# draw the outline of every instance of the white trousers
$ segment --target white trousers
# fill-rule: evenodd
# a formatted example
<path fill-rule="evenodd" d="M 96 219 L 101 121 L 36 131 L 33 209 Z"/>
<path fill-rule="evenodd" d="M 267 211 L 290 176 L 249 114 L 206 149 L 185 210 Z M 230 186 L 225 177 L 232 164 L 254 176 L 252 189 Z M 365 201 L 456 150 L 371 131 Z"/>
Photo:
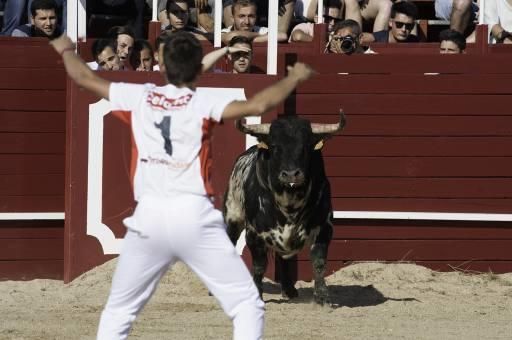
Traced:
<path fill-rule="evenodd" d="M 225 225 L 220 211 L 216 210 L 208 198 L 202 196 L 182 194 L 171 198 L 143 197 L 139 202 L 134 214 L 126 223 L 129 229 L 125 237 L 114 275 L 109 298 L 101 315 L 97 336 L 98 340 L 115 339 L 126 339 L 134 320 L 154 292 L 160 279 L 176 261 L 182 261 L 196 274 L 220 303 L 223 310 L 233 321 L 234 333 L 233 340 L 263 339 L 264 304 L 248 270 L 225 232 Z"/>

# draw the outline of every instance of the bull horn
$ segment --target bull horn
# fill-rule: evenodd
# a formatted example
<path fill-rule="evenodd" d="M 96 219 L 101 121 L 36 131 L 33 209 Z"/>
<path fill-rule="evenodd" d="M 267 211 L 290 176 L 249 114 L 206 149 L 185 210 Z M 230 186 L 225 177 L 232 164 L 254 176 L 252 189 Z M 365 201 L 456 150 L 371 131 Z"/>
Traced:
<path fill-rule="evenodd" d="M 239 120 L 236 121 L 236 126 L 238 130 L 239 130 L 245 134 L 256 135 L 268 135 L 270 129 L 270 125 L 269 123 L 259 124 L 254 124 L 248 125 Z"/>
<path fill-rule="evenodd" d="M 344 128 L 346 121 L 344 112 L 340 108 L 339 114 L 340 118 L 338 123 L 334 124 L 325 124 L 311 123 L 312 132 L 315 134 L 334 134 L 340 131 Z"/>

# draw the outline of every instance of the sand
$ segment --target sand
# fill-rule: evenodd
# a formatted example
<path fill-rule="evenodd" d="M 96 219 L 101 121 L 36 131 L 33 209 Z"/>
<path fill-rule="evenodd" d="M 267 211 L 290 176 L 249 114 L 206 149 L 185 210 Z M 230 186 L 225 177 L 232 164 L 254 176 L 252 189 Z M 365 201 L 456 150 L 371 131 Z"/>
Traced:
<path fill-rule="evenodd" d="M 265 339 L 285 340 L 332 339 L 512 339 L 512 273 L 504 274 L 483 273 L 471 274 L 460 272 L 439 273 L 413 264 L 358 263 L 350 265 L 327 277 L 332 302 L 331 306 L 318 306 L 312 302 L 312 283 L 299 281 L 296 286 L 301 297 L 290 301 L 281 297 L 279 286 L 266 279 L 263 298 L 266 303 Z M 94 339 L 100 313 L 108 295 L 112 273 L 116 262 L 116 258 L 67 284 L 54 280 L 8 281 L 0 282 L 0 339 Z M 130 339 L 231 339 L 231 323 L 198 279 L 183 264 L 178 264 L 164 277 L 156 293 L 135 322 Z"/>

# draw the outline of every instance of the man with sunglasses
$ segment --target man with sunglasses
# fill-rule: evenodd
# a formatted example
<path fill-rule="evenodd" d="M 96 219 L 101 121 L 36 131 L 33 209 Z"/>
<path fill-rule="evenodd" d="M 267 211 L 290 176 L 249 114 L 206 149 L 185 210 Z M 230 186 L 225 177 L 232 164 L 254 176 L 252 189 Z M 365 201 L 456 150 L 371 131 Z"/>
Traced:
<path fill-rule="evenodd" d="M 341 0 L 329 0 L 326 5 L 324 20 L 326 24 L 327 32 L 331 33 L 336 23 L 342 21 L 340 18 L 342 5 Z M 305 22 L 297 25 L 291 30 L 289 42 L 312 42 L 314 35 L 314 22 Z M 315 16 L 315 22 L 317 22 L 317 16 Z"/>
<path fill-rule="evenodd" d="M 389 30 L 385 30 L 373 33 L 367 38 L 365 35 L 364 43 L 377 42 L 396 43 L 407 42 L 419 42 L 418 37 L 412 33 L 415 27 L 415 21 L 418 15 L 418 9 L 414 3 L 406 1 L 400 1 L 393 4 L 391 12 L 391 16 L 389 22 Z"/>

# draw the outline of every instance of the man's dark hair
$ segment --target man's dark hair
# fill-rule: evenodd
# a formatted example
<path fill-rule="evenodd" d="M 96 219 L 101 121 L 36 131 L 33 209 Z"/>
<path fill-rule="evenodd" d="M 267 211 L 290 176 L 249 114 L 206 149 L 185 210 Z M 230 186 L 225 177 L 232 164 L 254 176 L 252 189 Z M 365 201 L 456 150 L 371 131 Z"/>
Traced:
<path fill-rule="evenodd" d="M 192 33 L 180 31 L 172 34 L 165 42 L 163 53 L 163 60 L 166 70 L 167 80 L 174 85 L 179 85 L 192 82 L 197 78 L 202 68 L 202 48 L 200 42 L 194 37 Z"/>
<path fill-rule="evenodd" d="M 123 34 L 127 35 L 131 37 L 135 40 L 135 33 L 132 27 L 128 26 L 115 26 L 111 28 L 110 28 L 108 32 L 107 33 L 107 37 L 113 39 L 117 41 L 117 37 L 122 34 Z"/>
<path fill-rule="evenodd" d="M 158 51 L 160 45 L 164 43 L 171 35 L 169 32 L 164 30 L 156 37 L 154 47 L 156 52 L 157 51 Z"/>
<path fill-rule="evenodd" d="M 95 61 L 97 61 L 97 59 L 98 55 L 102 53 L 107 47 L 111 47 L 113 52 L 115 53 L 116 51 L 116 44 L 114 40 L 110 39 L 98 39 L 93 42 L 91 49 L 92 54 Z"/>
<path fill-rule="evenodd" d="M 245 7 L 249 6 L 253 6 L 257 9 L 258 6 L 257 5 L 256 1 L 252 0 L 234 0 L 232 6 L 232 14 L 234 14 L 235 6 Z"/>
<path fill-rule="evenodd" d="M 187 3 L 188 6 L 189 4 L 190 3 L 186 0 L 167 0 L 166 7 L 167 16 L 169 16 L 170 13 L 174 4 L 179 3 Z"/>
<path fill-rule="evenodd" d="M 57 12 L 58 7 L 57 3 L 53 0 L 35 0 L 31 3 L 30 10 L 32 17 L 35 17 L 37 13 L 37 10 L 49 10 L 53 9 Z"/>
<path fill-rule="evenodd" d="M 465 50 L 466 46 L 466 40 L 463 34 L 459 32 L 452 29 L 446 29 L 442 31 L 441 30 L 439 37 L 440 41 L 451 41 L 457 45 L 461 52 Z"/>
<path fill-rule="evenodd" d="M 342 4 L 341 0 L 324 0 L 324 8 L 332 8 L 332 7 L 340 9 L 342 8 Z"/>
<path fill-rule="evenodd" d="M 336 23 L 332 31 L 333 32 L 335 33 L 340 30 L 346 28 L 350 28 L 355 36 L 358 37 L 361 35 L 361 27 L 357 21 L 350 19 L 346 19 Z"/>
<path fill-rule="evenodd" d="M 416 20 L 418 16 L 418 10 L 417 6 L 413 3 L 408 1 L 403 0 L 403 1 L 396 2 L 392 5 L 390 17 L 395 18 L 397 13 L 400 13 L 412 18 L 414 20 Z"/>
<path fill-rule="evenodd" d="M 246 44 L 250 46 L 252 50 L 252 39 L 249 38 L 244 36 L 235 36 L 228 42 L 228 46 L 233 46 L 236 44 Z"/>

